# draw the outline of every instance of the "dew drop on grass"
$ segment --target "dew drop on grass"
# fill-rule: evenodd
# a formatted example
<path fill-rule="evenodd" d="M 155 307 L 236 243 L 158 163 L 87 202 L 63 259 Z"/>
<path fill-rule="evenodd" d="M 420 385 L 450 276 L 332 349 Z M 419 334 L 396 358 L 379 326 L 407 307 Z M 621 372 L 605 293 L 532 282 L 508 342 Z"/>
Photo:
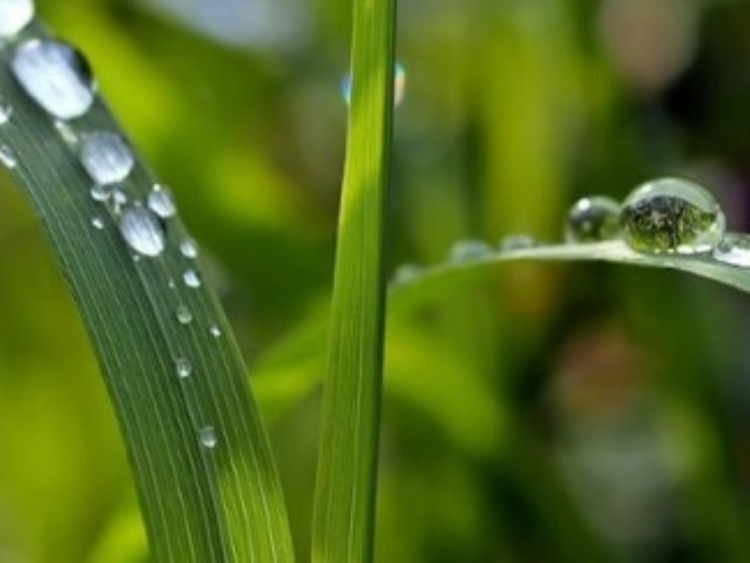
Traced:
<path fill-rule="evenodd" d="M 403 103 L 406 93 L 406 84 L 407 76 L 405 68 L 400 62 L 396 62 L 394 68 L 394 104 L 397 108 Z M 351 105 L 352 83 L 352 79 L 351 74 L 347 74 L 341 81 L 341 95 L 347 105 Z"/>
<path fill-rule="evenodd" d="M 100 230 L 104 229 L 105 225 L 105 224 L 102 218 L 97 216 L 98 217 L 94 217 L 91 221 L 92 226 L 98 230 Z"/>
<path fill-rule="evenodd" d="M 31 0 L 0 0 L 0 37 L 6 38 L 15 36 L 21 31 L 30 23 L 34 16 L 34 2 Z"/>
<path fill-rule="evenodd" d="M 198 248 L 197 243 L 193 240 L 188 238 L 183 240 L 180 245 L 180 251 L 183 257 L 190 259 L 196 259 L 198 256 Z"/>
<path fill-rule="evenodd" d="M 17 164 L 17 159 L 13 150 L 7 145 L 0 145 L 0 163 L 5 167 L 10 170 L 16 168 Z"/>
<path fill-rule="evenodd" d="M 213 337 L 218 338 L 219 338 L 223 335 L 222 331 L 218 325 L 213 325 L 209 328 L 209 332 Z"/>
<path fill-rule="evenodd" d="M 456 242 L 451 248 L 450 253 L 450 259 L 455 262 L 465 262 L 485 259 L 491 256 L 493 252 L 491 247 L 485 242 L 480 240 L 469 239 Z"/>
<path fill-rule="evenodd" d="M 208 449 L 214 449 L 218 444 L 218 437 L 215 428 L 211 426 L 204 426 L 199 431 L 199 439 L 202 446 Z"/>
<path fill-rule="evenodd" d="M 165 233 L 159 218 L 147 209 L 135 207 L 124 212 L 120 220 L 120 231 L 127 244 L 140 255 L 155 257 L 160 255 L 165 250 Z"/>
<path fill-rule="evenodd" d="M 711 252 L 723 238 L 725 226 L 725 219 L 718 203 L 712 194 L 697 184 L 688 180 L 676 178 L 663 178 L 642 185 L 634 190 L 623 203 L 621 221 L 623 239 L 634 250 L 651 254 L 690 254 Z"/>
<path fill-rule="evenodd" d="M 11 118 L 13 114 L 13 107 L 7 101 L 0 98 L 0 125 L 6 124 Z"/>
<path fill-rule="evenodd" d="M 593 196 L 579 199 L 570 209 L 567 217 L 565 239 L 570 242 L 578 242 L 583 243 L 610 240 L 618 238 L 620 229 L 620 204 L 612 198 L 601 196 Z"/>
<path fill-rule="evenodd" d="M 190 324 L 193 320 L 193 315 L 191 311 L 186 305 L 181 305 L 176 308 L 175 314 L 177 319 L 180 324 L 186 325 Z"/>
<path fill-rule="evenodd" d="M 191 376 L 193 372 L 193 367 L 191 362 L 186 358 L 180 357 L 175 362 L 176 372 L 178 376 L 183 379 L 187 378 Z"/>
<path fill-rule="evenodd" d="M 713 256 L 716 260 L 726 264 L 744 268 L 750 268 L 750 235 L 730 233 L 726 235 L 714 250 Z"/>
<path fill-rule="evenodd" d="M 60 41 L 44 39 L 31 39 L 21 44 L 14 54 L 11 65 L 15 78 L 30 97 L 47 112 L 58 119 L 67 120 L 82 116 L 91 108 L 95 99 L 95 84 L 89 64 L 80 52 L 71 46 Z"/>
<path fill-rule="evenodd" d="M 393 278 L 393 282 L 397 284 L 406 284 L 418 278 L 422 272 L 422 268 L 415 264 L 403 264 L 396 269 Z"/>
<path fill-rule="evenodd" d="M 133 153 L 121 136 L 111 132 L 96 132 L 85 137 L 81 150 L 80 158 L 82 164 L 92 179 L 98 184 L 107 185 L 123 181 L 130 175 L 135 163 Z"/>
<path fill-rule="evenodd" d="M 104 202 L 108 200 L 112 195 L 113 191 L 111 186 L 96 184 L 90 189 L 90 195 L 93 200 L 100 202 Z"/>
<path fill-rule="evenodd" d="M 66 143 L 72 146 L 76 146 L 79 141 L 79 137 L 77 132 L 73 128 L 70 124 L 62 120 L 57 119 L 54 121 L 54 125 L 61 137 Z"/>
<path fill-rule="evenodd" d="M 500 252 L 508 252 L 532 248 L 537 244 L 535 239 L 529 235 L 521 234 L 511 234 L 502 238 L 498 246 Z"/>
<path fill-rule="evenodd" d="M 172 217 L 176 214 L 176 206 L 169 190 L 157 184 L 148 195 L 147 204 L 150 209 L 159 216 L 165 219 Z"/>
<path fill-rule="evenodd" d="M 202 283 L 201 279 L 199 275 L 195 270 L 189 269 L 184 272 L 183 277 L 183 281 L 186 286 L 192 288 L 197 288 L 201 287 Z"/>

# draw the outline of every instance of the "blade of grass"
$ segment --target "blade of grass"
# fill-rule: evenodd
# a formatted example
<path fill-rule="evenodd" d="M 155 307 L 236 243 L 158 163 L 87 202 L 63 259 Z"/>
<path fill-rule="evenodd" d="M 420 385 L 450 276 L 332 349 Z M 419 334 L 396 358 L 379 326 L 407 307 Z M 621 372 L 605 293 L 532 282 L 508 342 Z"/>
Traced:
<path fill-rule="evenodd" d="M 379 434 L 385 299 L 385 287 L 383 259 L 393 95 L 395 0 L 355 0 L 352 58 L 352 96 L 339 228 L 329 352 L 329 369 L 325 387 L 321 444 L 316 490 L 313 529 L 313 560 L 330 563 L 364 562 L 372 559 Z"/>
<path fill-rule="evenodd" d="M 17 40 L 0 45 L 0 95 L 13 109 L 11 119 L 0 127 L 0 144 L 6 156 L 13 152 L 11 172 L 32 203 L 50 240 L 88 330 L 114 405 L 135 477 L 153 559 L 160 562 L 293 561 L 288 519 L 269 443 L 247 384 L 245 367 L 224 316 L 213 294 L 204 286 L 190 287 L 182 282 L 184 272 L 197 266 L 178 249 L 187 236 L 179 218 L 166 220 L 167 249 L 158 258 L 136 257 L 118 232 L 118 212 L 88 196 L 92 182 L 78 161 L 79 139 L 94 130 L 119 132 L 118 125 L 99 97 L 90 111 L 70 124 L 59 124 L 32 102 L 13 79 L 8 65 L 17 43 L 25 39 L 50 37 L 36 21 Z M 142 202 L 156 181 L 139 159 L 123 186 L 131 202 Z M 176 367 L 178 358 L 190 361 L 192 376 L 179 378 Z M 191 316 L 190 322 L 177 322 L 176 308 L 184 306 Z"/>

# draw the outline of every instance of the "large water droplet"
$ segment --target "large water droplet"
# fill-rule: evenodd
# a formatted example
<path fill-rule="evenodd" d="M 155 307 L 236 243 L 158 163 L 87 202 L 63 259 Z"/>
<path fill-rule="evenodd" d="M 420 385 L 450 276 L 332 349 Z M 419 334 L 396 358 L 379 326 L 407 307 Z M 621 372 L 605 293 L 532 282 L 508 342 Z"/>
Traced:
<path fill-rule="evenodd" d="M 17 165 L 17 159 L 13 150 L 7 145 L 0 145 L 0 163 L 8 169 L 14 169 Z"/>
<path fill-rule="evenodd" d="M 148 196 L 148 207 L 156 214 L 163 218 L 170 218 L 176 214 L 176 208 L 171 193 L 168 189 L 156 184 Z"/>
<path fill-rule="evenodd" d="M 618 202 L 611 198 L 603 196 L 593 196 L 580 199 L 570 209 L 567 217 L 566 230 L 566 240 L 573 242 L 596 242 L 618 238 L 620 229 L 620 206 Z"/>
<path fill-rule="evenodd" d="M 621 216 L 622 236 L 629 246 L 638 251 L 656 254 L 667 253 L 690 254 L 710 252 L 724 237 L 725 219 L 719 205 L 711 193 L 693 182 L 683 179 L 665 178 L 649 182 L 639 187 L 630 194 L 623 204 Z"/>
<path fill-rule="evenodd" d="M 190 324 L 193 320 L 193 315 L 191 311 L 188 307 L 184 305 L 177 306 L 175 313 L 177 319 L 180 324 L 186 325 Z"/>
<path fill-rule="evenodd" d="M 93 104 L 95 97 L 95 85 L 90 67 L 83 55 L 70 45 L 59 41 L 32 39 L 20 45 L 14 55 L 11 63 L 13 74 L 24 90 L 47 112 L 60 119 L 72 119 L 85 114 Z"/>
<path fill-rule="evenodd" d="M 0 97 L 0 125 L 4 125 L 11 119 L 13 112 L 13 108 L 10 103 Z"/>
<path fill-rule="evenodd" d="M 121 136 L 115 133 L 107 132 L 98 132 L 86 136 L 81 149 L 81 163 L 94 181 L 101 185 L 113 184 L 125 180 L 131 172 L 135 163 L 133 153 Z"/>
<path fill-rule="evenodd" d="M 739 267 L 746 268 L 750 267 L 750 235 L 729 233 L 724 238 L 714 250 L 713 257 L 717 260 L 724 263 Z"/>
<path fill-rule="evenodd" d="M 199 430 L 199 439 L 202 446 L 208 449 L 214 449 L 218 444 L 218 437 L 215 428 L 211 426 L 205 426 Z"/>
<path fill-rule="evenodd" d="M 127 244 L 138 253 L 147 256 L 159 256 L 165 249 L 165 234 L 159 218 L 147 209 L 137 207 L 127 210 L 120 219 L 120 231 Z"/>
<path fill-rule="evenodd" d="M 192 288 L 197 288 L 201 287 L 202 283 L 201 279 L 199 275 L 195 270 L 190 269 L 185 271 L 183 275 L 183 280 L 186 286 Z"/>
<path fill-rule="evenodd" d="M 397 107 L 403 103 L 406 93 L 406 83 L 407 77 L 405 68 L 400 62 L 396 62 L 394 68 L 394 105 Z M 352 92 L 352 79 L 351 74 L 347 74 L 341 81 L 341 94 L 347 105 L 350 105 Z"/>
<path fill-rule="evenodd" d="M 30 23 L 34 16 L 34 2 L 31 0 L 0 0 L 0 37 L 8 38 L 16 35 L 26 27 Z"/>
<path fill-rule="evenodd" d="M 198 248 L 197 244 L 194 240 L 190 239 L 184 239 L 180 245 L 180 251 L 182 255 L 186 258 L 191 259 L 196 259 L 198 256 Z"/>
<path fill-rule="evenodd" d="M 471 240 L 456 241 L 450 251 L 450 259 L 456 262 L 465 262 L 485 259 L 491 256 L 493 252 L 491 247 L 485 241 L 469 239 Z"/>
<path fill-rule="evenodd" d="M 187 378 L 191 376 L 193 372 L 193 367 L 191 362 L 186 358 L 180 357 L 175 362 L 176 371 L 178 376 L 183 379 Z"/>

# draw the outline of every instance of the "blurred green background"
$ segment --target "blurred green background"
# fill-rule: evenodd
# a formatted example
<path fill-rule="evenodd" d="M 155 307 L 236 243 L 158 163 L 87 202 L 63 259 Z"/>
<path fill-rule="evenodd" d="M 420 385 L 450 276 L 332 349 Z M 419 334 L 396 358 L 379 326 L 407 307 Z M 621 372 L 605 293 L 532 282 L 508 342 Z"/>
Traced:
<path fill-rule="evenodd" d="M 504 267 L 478 281 L 461 283 L 411 304 L 395 301 L 388 329 L 377 560 L 383 562 L 685 562 L 750 561 L 750 353 L 744 336 L 750 328 L 750 297 L 675 273 L 596 265 L 559 266 L 519 264 Z M 750 2 L 734 0 L 403 0 L 399 15 L 398 57 L 407 71 L 406 98 L 396 113 L 390 264 L 443 262 L 452 243 L 469 237 L 495 242 L 505 234 L 522 232 L 546 241 L 560 240 L 566 208 L 579 196 L 600 193 L 620 198 L 644 179 L 680 173 L 704 182 L 722 200 L 732 230 L 750 230 Z M 348 61 L 350 3 L 342 0 L 50 0 L 37 3 L 44 20 L 89 55 L 103 91 L 137 146 L 177 196 L 186 222 L 209 258 L 209 267 L 251 365 L 256 394 L 269 424 L 287 492 L 300 560 L 307 560 L 319 404 L 346 117 L 338 86 Z M 125 455 L 90 347 L 42 235 L 26 203 L 3 174 L 0 190 L 0 563 L 134 563 L 148 560 Z"/>

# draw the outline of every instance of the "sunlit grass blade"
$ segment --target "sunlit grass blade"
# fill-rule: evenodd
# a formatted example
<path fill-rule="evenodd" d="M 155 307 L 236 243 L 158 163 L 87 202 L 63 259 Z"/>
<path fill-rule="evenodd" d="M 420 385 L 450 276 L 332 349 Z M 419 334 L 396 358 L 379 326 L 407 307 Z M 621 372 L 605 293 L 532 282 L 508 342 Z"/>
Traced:
<path fill-rule="evenodd" d="M 219 305 L 202 280 L 192 252 L 179 248 L 188 235 L 177 217 L 163 219 L 166 243 L 164 252 L 155 257 L 140 255 L 125 242 L 118 226 L 122 210 L 142 208 L 155 181 L 140 159 L 121 187 L 128 201 L 100 203 L 89 195 L 93 182 L 79 162 L 80 142 L 95 131 L 120 132 L 117 124 L 99 97 L 85 115 L 68 123 L 59 123 L 32 101 L 11 74 L 9 64 L 18 43 L 27 38 L 47 37 L 46 31 L 36 22 L 18 40 L 0 45 L 0 95 L 12 110 L 9 121 L 0 127 L 0 143 L 13 176 L 32 203 L 51 242 L 94 345 L 117 414 L 135 477 L 153 561 L 183 563 L 267 561 L 291 561 L 293 556 L 286 512 L 270 447 L 248 387 L 246 369 Z"/>
<path fill-rule="evenodd" d="M 352 57 L 352 88 L 347 150 L 340 215 L 329 353 L 329 368 L 325 386 L 322 438 L 316 489 L 313 530 L 313 560 L 328 563 L 369 561 L 372 557 L 378 454 L 385 298 L 384 261 L 384 239 L 393 98 L 393 41 L 395 29 L 395 0 L 355 0 Z"/>

